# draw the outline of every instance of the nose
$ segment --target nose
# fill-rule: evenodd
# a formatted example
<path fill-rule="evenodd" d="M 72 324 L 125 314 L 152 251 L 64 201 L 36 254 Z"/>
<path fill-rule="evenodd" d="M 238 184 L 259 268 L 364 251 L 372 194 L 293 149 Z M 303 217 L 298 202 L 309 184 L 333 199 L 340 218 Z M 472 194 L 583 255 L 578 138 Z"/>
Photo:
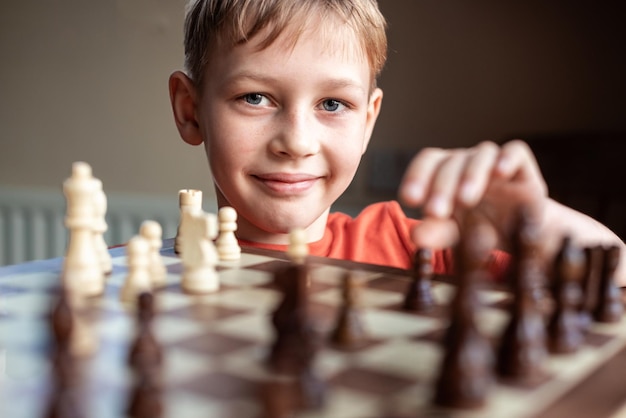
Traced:
<path fill-rule="evenodd" d="M 317 129 L 314 116 L 309 114 L 303 110 L 293 110 L 283 114 L 279 121 L 280 126 L 276 134 L 270 142 L 270 151 L 274 154 L 283 158 L 297 159 L 314 155 L 320 152 L 319 129 Z"/>

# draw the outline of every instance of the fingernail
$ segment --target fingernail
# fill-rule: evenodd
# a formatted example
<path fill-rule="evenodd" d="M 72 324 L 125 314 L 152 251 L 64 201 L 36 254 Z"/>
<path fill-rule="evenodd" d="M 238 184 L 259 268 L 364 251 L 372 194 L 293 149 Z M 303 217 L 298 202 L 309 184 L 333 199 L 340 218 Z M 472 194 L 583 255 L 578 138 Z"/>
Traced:
<path fill-rule="evenodd" d="M 468 182 L 464 184 L 463 184 L 460 191 L 460 198 L 462 202 L 467 203 L 473 202 L 475 198 L 476 192 L 476 188 L 474 183 Z"/>
<path fill-rule="evenodd" d="M 449 210 L 448 200 L 440 196 L 435 196 L 431 201 L 430 208 L 433 214 L 438 217 L 447 217 Z"/>
<path fill-rule="evenodd" d="M 505 173 L 509 171 L 511 166 L 511 162 L 510 158 L 504 156 L 499 159 L 497 166 L 499 172 L 500 171 L 501 173 Z"/>
<path fill-rule="evenodd" d="M 418 202 L 422 200 L 423 198 L 424 190 L 423 192 L 423 187 L 418 183 L 410 183 L 407 187 L 405 191 L 406 195 L 407 198 Z"/>

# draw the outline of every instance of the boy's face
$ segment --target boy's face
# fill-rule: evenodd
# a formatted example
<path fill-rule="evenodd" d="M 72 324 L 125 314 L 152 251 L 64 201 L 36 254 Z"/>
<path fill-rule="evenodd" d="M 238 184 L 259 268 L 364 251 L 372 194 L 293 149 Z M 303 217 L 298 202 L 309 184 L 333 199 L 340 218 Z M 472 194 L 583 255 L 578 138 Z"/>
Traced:
<path fill-rule="evenodd" d="M 260 50 L 257 38 L 231 49 L 214 51 L 207 69 L 203 89 L 196 99 L 195 117 L 200 135 L 204 141 L 216 187 L 219 205 L 231 205 L 238 211 L 239 237 L 257 242 L 286 243 L 288 231 L 295 227 L 307 228 L 309 240 L 321 240 L 330 206 L 347 188 L 353 177 L 369 140 L 380 107 L 382 92 L 378 89 L 371 93 L 370 69 L 351 30 L 342 28 L 338 22 L 335 27 L 324 22 L 324 30 L 306 29 L 294 45 L 280 37 L 268 47 Z"/>

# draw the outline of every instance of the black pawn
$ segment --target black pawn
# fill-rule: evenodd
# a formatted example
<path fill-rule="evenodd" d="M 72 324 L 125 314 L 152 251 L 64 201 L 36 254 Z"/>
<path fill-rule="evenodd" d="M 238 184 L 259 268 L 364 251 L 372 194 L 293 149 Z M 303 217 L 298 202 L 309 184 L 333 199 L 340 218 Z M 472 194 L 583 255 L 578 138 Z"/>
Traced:
<path fill-rule="evenodd" d="M 143 292 L 138 297 L 138 307 L 137 316 L 138 330 L 137 335 L 131 346 L 128 359 L 130 367 L 138 369 L 158 368 L 162 362 L 162 352 L 161 348 L 153 334 L 151 324 L 154 314 L 154 304 L 152 294 Z"/>
<path fill-rule="evenodd" d="M 436 304 L 432 291 L 433 266 L 432 265 L 432 250 L 423 248 L 416 251 L 414 257 L 412 279 L 405 296 L 403 307 L 405 310 L 419 312 L 428 312 L 432 311 Z"/>
<path fill-rule="evenodd" d="M 573 246 L 570 238 L 564 238 L 561 249 L 554 260 L 553 295 L 555 302 L 555 308 L 548 325 L 548 348 L 553 353 L 573 353 L 583 344 L 583 334 L 580 325 L 578 310 L 581 298 L 580 282 L 584 273 L 585 262 L 583 252 Z"/>
<path fill-rule="evenodd" d="M 73 326 L 73 312 L 65 289 L 61 289 L 50 316 L 50 327 L 53 340 L 51 349 L 53 378 L 51 393 L 44 416 L 48 418 L 79 418 L 84 417 L 77 391 L 77 368 L 75 360 L 69 350 Z"/>
<path fill-rule="evenodd" d="M 347 272 L 343 278 L 342 287 L 342 292 L 343 302 L 340 308 L 335 328 L 330 332 L 330 341 L 340 347 L 349 348 L 358 347 L 364 343 L 366 339 L 366 333 L 360 318 L 359 304 L 358 299 L 358 292 L 361 284 L 356 276 L 351 272 Z"/>
<path fill-rule="evenodd" d="M 471 215 L 465 222 L 464 232 L 455 255 L 455 265 L 458 269 L 457 278 L 458 282 L 457 289 L 451 308 L 451 322 L 444 340 L 445 352 L 435 389 L 435 404 L 446 407 L 466 409 L 475 409 L 484 406 L 492 381 L 493 354 L 491 344 L 477 327 L 475 315 L 479 307 L 476 287 L 478 280 L 482 280 L 489 275 L 484 269 L 489 252 L 488 244 L 482 227 L 478 219 Z"/>
<path fill-rule="evenodd" d="M 624 313 L 624 309 L 621 297 L 620 291 L 616 285 L 615 280 L 615 273 L 619 262 L 620 254 L 620 249 L 616 246 L 612 246 L 604 250 L 603 264 L 602 273 L 600 279 L 599 291 L 597 304 L 593 312 L 593 317 L 596 321 L 604 323 L 611 323 L 620 321 Z"/>
<path fill-rule="evenodd" d="M 139 372 L 130 399 L 129 406 L 127 412 L 129 417 L 134 418 L 159 418 L 163 416 L 163 409 L 161 387 L 158 374 L 153 371 L 144 370 Z"/>
<path fill-rule="evenodd" d="M 303 369 L 309 367 L 317 349 L 318 339 L 312 323 L 309 310 L 308 301 L 309 269 L 306 264 L 293 264 L 278 272 L 275 278 L 275 282 L 281 288 L 283 295 L 282 299 L 272 316 L 272 323 L 275 330 L 275 339 L 270 351 L 269 364 L 275 371 L 282 374 L 295 375 Z"/>

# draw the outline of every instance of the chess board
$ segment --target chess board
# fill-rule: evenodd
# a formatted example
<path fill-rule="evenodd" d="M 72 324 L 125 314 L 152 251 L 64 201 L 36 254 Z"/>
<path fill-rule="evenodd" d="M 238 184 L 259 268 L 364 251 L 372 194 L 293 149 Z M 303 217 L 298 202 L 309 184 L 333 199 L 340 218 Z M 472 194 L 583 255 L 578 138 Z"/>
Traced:
<path fill-rule="evenodd" d="M 624 323 L 592 326 L 584 348 L 572 355 L 552 356 L 546 366 L 547 378 L 533 386 L 520 387 L 495 381 L 486 407 L 475 411 L 446 410 L 432 406 L 433 384 L 443 352 L 439 342 L 447 325 L 446 307 L 454 293 L 454 286 L 445 280 L 435 282 L 434 293 L 441 306 L 428 316 L 405 312 L 400 309 L 409 278 L 408 272 L 396 269 L 314 257 L 310 297 L 317 327 L 323 335 L 330 330 L 341 302 L 339 284 L 346 269 L 358 270 L 364 283 L 361 295 L 362 319 L 369 336 L 368 343 L 357 349 L 343 350 L 324 345 L 315 359 L 315 370 L 327 386 L 326 404 L 322 410 L 303 413 L 299 417 L 328 417 L 337 418 L 449 416 L 468 417 L 606 416 L 621 403 L 626 390 L 614 391 L 623 385 L 626 355 L 621 353 L 626 345 L 626 327 Z M 273 273 L 287 262 L 284 254 L 260 250 L 245 249 L 239 262 L 220 262 L 221 289 L 216 293 L 204 296 L 189 296 L 179 288 L 181 261 L 173 252 L 170 239 L 161 252 L 168 269 L 167 285 L 155 293 L 157 309 L 153 327 L 164 353 L 164 404 L 166 417 L 261 417 L 259 390 L 272 376 L 265 362 L 273 334 L 269 316 L 281 297 L 272 283 Z M 49 359 L 49 332 L 47 319 L 58 283 L 62 260 L 57 259 L 0 268 L 0 416 L 13 418 L 40 417 L 50 394 L 52 376 Z M 134 308 L 119 302 L 119 292 L 127 272 L 124 248 L 112 249 L 114 269 L 108 280 L 104 296 L 90 300 L 90 329 L 98 342 L 98 352 L 83 361 L 81 379 L 83 407 L 90 418 L 125 417 L 133 376 L 125 363 L 130 342 L 135 334 Z M 506 306 L 509 296 L 506 290 L 495 288 L 481 291 L 482 308 L 478 320 L 481 329 L 495 340 L 507 320 Z"/>

